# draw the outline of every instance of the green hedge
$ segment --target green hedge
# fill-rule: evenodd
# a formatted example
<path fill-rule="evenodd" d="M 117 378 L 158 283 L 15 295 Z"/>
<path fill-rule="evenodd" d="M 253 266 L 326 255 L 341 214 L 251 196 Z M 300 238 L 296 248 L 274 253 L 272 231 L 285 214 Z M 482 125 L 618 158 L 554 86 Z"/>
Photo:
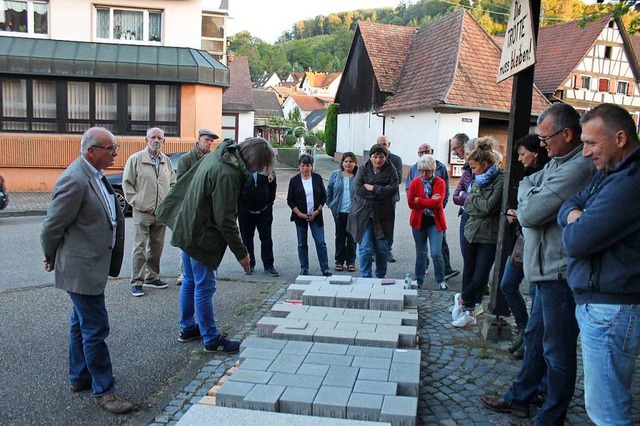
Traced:
<path fill-rule="evenodd" d="M 339 106 L 338 104 L 330 104 L 327 109 L 325 129 L 325 140 L 326 154 L 332 157 L 335 154 L 337 141 L 337 117 Z"/>
<path fill-rule="evenodd" d="M 277 160 L 280 164 L 294 168 L 298 168 L 299 149 L 295 148 L 284 148 L 278 147 L 278 153 Z"/>

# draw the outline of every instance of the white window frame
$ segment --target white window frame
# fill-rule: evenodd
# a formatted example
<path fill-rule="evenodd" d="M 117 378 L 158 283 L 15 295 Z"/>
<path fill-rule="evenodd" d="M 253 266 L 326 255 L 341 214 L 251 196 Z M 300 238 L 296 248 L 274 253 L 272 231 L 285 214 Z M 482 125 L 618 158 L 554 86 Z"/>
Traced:
<path fill-rule="evenodd" d="M 5 36 L 23 37 L 27 36 L 31 38 L 50 38 L 50 19 L 51 13 L 49 0 L 18 0 L 18 1 L 27 3 L 27 32 L 7 31 L 0 30 L 0 35 Z M 47 15 L 47 33 L 42 34 L 40 33 L 35 33 L 34 24 L 34 3 L 41 4 L 45 4 L 48 6 Z M 0 7 L 2 7 L 4 2 L 0 2 Z"/>
<path fill-rule="evenodd" d="M 616 88 L 616 94 L 620 94 L 626 96 L 627 96 L 629 88 L 629 82 L 625 81 L 617 81 Z M 624 91 L 620 91 L 620 88 L 622 84 L 624 88 Z"/>
<path fill-rule="evenodd" d="M 163 45 L 164 35 L 164 11 L 160 9 L 147 9 L 135 8 L 119 7 L 103 5 L 94 6 L 93 20 L 94 26 L 93 37 L 95 41 L 126 44 L 133 44 L 138 45 L 142 44 L 147 45 Z M 114 11 L 142 12 L 143 16 L 143 35 L 142 40 L 130 40 L 113 38 L 114 28 Z M 149 13 L 152 12 L 159 13 L 161 16 L 161 27 L 160 41 L 149 41 Z M 102 38 L 98 37 L 98 10 L 109 10 L 109 21 L 108 38 Z"/>
<path fill-rule="evenodd" d="M 591 76 L 583 75 L 580 76 L 581 80 L 581 88 L 587 90 L 591 90 Z M 584 83 L 586 78 L 587 80 L 588 78 L 588 83 L 586 86 Z"/>

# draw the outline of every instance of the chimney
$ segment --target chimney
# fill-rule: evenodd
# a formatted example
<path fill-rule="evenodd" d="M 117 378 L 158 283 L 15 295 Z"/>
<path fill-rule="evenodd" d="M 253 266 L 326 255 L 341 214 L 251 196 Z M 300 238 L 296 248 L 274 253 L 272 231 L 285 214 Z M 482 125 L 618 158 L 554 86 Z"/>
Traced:
<path fill-rule="evenodd" d="M 233 50 L 228 50 L 227 53 L 227 62 L 228 64 L 232 63 L 235 57 L 235 52 L 231 51 Z"/>

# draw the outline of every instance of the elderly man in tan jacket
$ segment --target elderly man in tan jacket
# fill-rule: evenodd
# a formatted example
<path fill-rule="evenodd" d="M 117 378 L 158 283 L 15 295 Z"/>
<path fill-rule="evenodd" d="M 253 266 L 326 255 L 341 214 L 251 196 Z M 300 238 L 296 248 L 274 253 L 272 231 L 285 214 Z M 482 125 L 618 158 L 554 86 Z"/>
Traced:
<path fill-rule="evenodd" d="M 144 295 L 143 287 L 162 289 L 167 288 L 167 283 L 159 279 L 160 261 L 163 249 L 166 227 L 155 215 L 155 211 L 176 181 L 176 175 L 169 158 L 161 152 L 164 141 L 164 131 L 158 128 L 152 128 L 147 131 L 147 147 L 129 157 L 125 166 L 123 178 L 123 186 L 126 200 L 132 207 L 135 230 L 133 249 L 132 274 L 131 279 L 133 296 L 139 297 Z"/>

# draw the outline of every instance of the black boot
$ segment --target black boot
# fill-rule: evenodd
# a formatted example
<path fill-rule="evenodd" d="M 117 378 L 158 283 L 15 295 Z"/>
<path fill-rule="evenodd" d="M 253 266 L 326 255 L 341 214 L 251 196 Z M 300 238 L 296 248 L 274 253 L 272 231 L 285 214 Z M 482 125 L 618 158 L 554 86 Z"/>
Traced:
<path fill-rule="evenodd" d="M 509 353 L 515 353 L 524 343 L 524 330 L 518 329 L 515 340 L 514 340 L 512 344 L 508 349 Z"/>

